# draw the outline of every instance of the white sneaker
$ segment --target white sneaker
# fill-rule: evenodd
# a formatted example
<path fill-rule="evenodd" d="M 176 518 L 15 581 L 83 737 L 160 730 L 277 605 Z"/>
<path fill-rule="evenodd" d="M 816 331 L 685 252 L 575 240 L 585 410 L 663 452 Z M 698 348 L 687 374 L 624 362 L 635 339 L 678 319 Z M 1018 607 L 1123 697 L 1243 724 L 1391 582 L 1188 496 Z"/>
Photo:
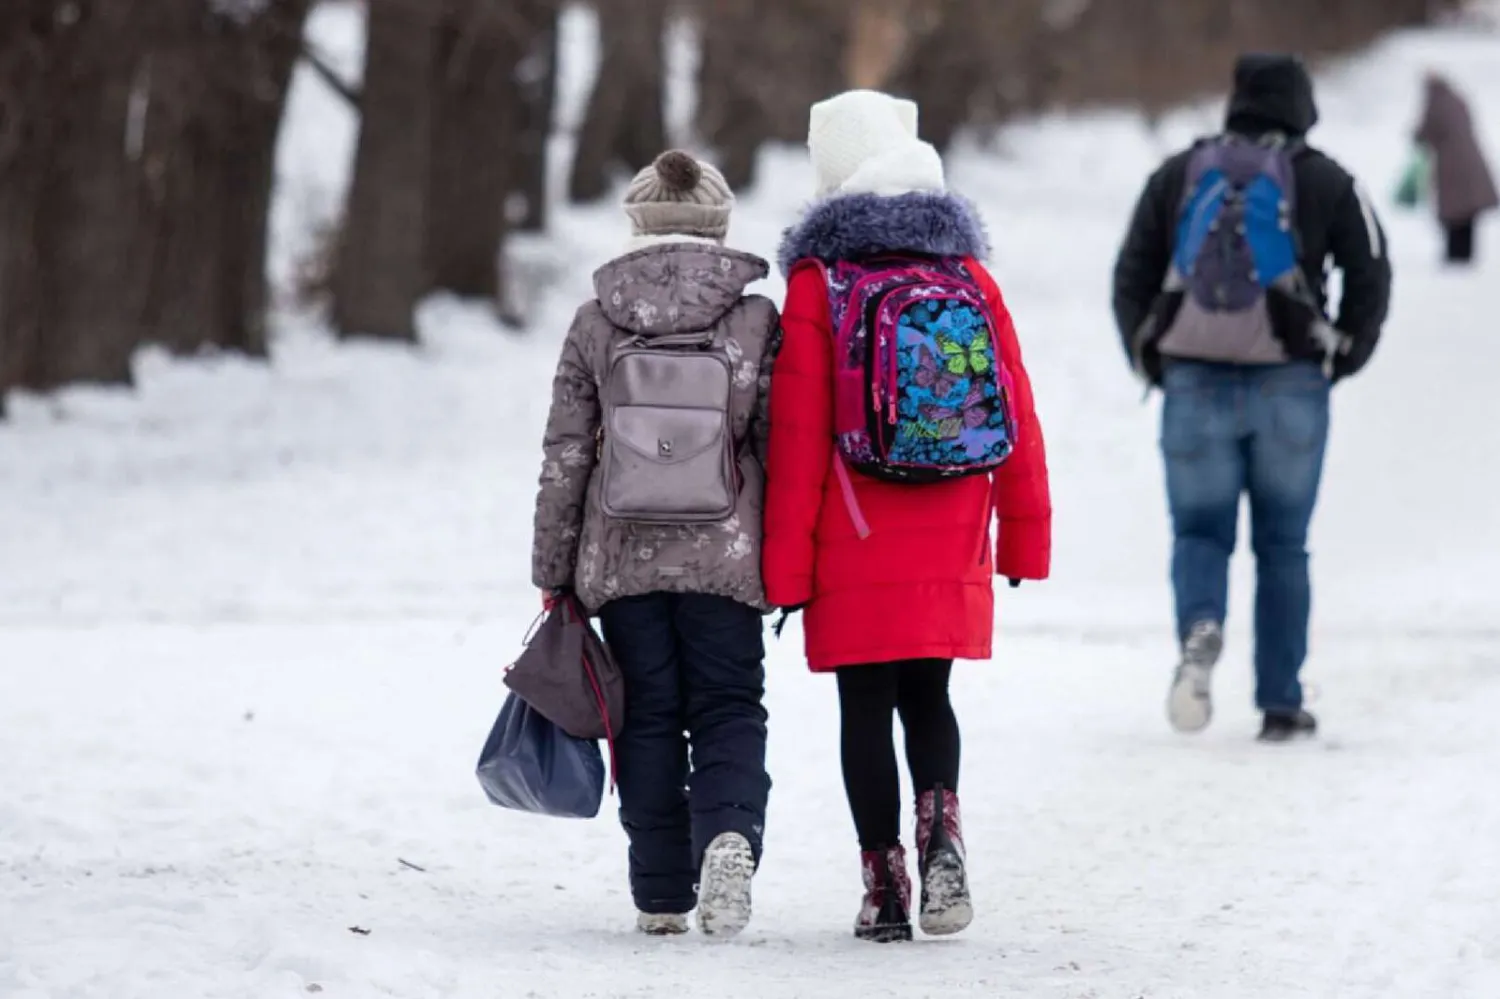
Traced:
<path fill-rule="evenodd" d="M 641 912 L 637 917 L 637 931 L 650 936 L 674 936 L 686 934 L 690 930 L 688 915 L 671 913 L 654 914 Z"/>
<path fill-rule="evenodd" d="M 1223 644 L 1222 628 L 1217 622 L 1202 621 L 1193 625 L 1183 645 L 1182 660 L 1175 672 L 1168 700 L 1168 715 L 1173 728 L 1184 733 L 1198 732 L 1207 727 L 1212 717 L 1211 682 L 1213 669 L 1221 655 Z"/>
<path fill-rule="evenodd" d="M 748 925 L 751 917 L 751 881 L 756 869 L 752 849 L 747 839 L 739 833 L 729 832 L 718 835 L 706 848 L 701 871 L 697 912 L 699 927 L 706 935 L 723 938 L 735 936 Z"/>

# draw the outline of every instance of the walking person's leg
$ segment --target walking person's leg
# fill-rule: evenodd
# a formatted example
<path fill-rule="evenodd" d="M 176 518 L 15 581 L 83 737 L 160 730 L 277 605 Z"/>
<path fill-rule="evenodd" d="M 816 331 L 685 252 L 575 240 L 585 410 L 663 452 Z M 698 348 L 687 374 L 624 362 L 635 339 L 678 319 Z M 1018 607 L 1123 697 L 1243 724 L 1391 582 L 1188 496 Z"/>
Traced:
<path fill-rule="evenodd" d="M 678 598 L 675 624 L 683 672 L 686 719 L 691 748 L 690 804 L 694 855 L 700 864 L 699 926 L 710 935 L 732 935 L 746 927 L 751 915 L 750 882 L 760 859 L 770 779 L 766 771 L 767 715 L 763 702 L 765 681 L 762 615 L 757 610 L 724 597 L 689 593 Z"/>
<path fill-rule="evenodd" d="M 1464 221 L 1446 223 L 1446 260 L 1450 263 L 1471 263 L 1474 257 L 1475 219 L 1462 220 Z"/>
<path fill-rule="evenodd" d="M 899 664 L 897 707 L 903 726 L 907 760 L 917 798 L 915 843 L 921 880 L 920 926 L 927 934 L 942 935 L 960 932 L 972 922 L 973 910 L 966 870 L 966 858 L 957 793 L 960 761 L 960 732 L 949 694 L 952 660 L 917 660 Z"/>
<path fill-rule="evenodd" d="M 1252 544 L 1257 564 L 1255 627 L 1256 704 L 1267 715 L 1263 737 L 1274 740 L 1315 731 L 1315 721 L 1304 711 L 1300 672 L 1307 654 L 1311 601 L 1307 538 L 1320 484 L 1330 420 L 1330 385 L 1316 364 L 1294 364 L 1264 371 L 1251 413 L 1253 432 L 1249 478 Z"/>
<path fill-rule="evenodd" d="M 961 746 L 960 731 L 949 693 L 953 660 L 923 659 L 897 664 L 897 694 L 896 707 L 903 726 L 906 757 L 914 788 L 919 795 L 940 785 L 956 794 L 958 787 Z"/>
<path fill-rule="evenodd" d="M 899 663 L 842 666 L 836 673 L 841 711 L 841 759 L 845 788 L 860 845 L 865 894 L 854 930 L 857 937 L 882 942 L 910 939 L 911 888 L 900 838 L 900 780 L 894 741 L 894 718 L 898 696 Z"/>
<path fill-rule="evenodd" d="M 604 636 L 624 676 L 626 687 L 626 720 L 615 742 L 621 822 L 629 839 L 629 863 L 632 897 L 641 915 L 638 925 L 648 933 L 686 932 L 686 914 L 695 909 L 697 872 L 693 854 L 687 790 L 688 760 L 678 650 L 673 620 L 673 597 L 662 593 L 613 601 L 600 610 Z"/>
<path fill-rule="evenodd" d="M 1165 369 L 1161 440 L 1174 541 L 1171 572 L 1177 631 L 1183 655 L 1174 676 L 1168 703 L 1169 719 L 1179 731 L 1199 731 L 1212 720 L 1211 677 L 1222 649 L 1222 630 L 1227 613 L 1229 565 L 1235 548 L 1240 497 L 1245 485 L 1245 451 L 1243 445 L 1243 378 L 1241 370 L 1232 366 L 1172 361 Z"/>

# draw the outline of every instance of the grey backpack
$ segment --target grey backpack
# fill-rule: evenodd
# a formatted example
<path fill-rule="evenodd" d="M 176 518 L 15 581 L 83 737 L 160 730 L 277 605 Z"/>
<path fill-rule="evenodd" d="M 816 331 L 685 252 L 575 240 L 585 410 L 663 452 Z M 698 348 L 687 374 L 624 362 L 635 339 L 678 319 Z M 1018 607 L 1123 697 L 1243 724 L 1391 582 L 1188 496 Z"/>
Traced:
<path fill-rule="evenodd" d="M 733 366 L 722 338 L 712 331 L 658 336 L 621 336 L 612 343 L 602 384 L 601 507 L 606 516 L 623 521 L 658 524 L 693 524 L 726 521 L 736 510 L 739 481 L 731 418 Z"/>

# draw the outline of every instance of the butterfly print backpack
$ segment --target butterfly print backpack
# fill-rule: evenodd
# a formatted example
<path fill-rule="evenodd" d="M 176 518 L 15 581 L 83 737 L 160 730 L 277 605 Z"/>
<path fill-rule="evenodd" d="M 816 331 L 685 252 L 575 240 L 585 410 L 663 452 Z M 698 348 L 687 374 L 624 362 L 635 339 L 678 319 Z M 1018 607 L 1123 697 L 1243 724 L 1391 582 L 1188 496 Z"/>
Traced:
<path fill-rule="evenodd" d="M 830 296 L 834 344 L 834 421 L 841 486 L 847 479 L 845 465 L 869 477 L 886 481 L 917 484 L 992 472 L 1010 456 L 1016 440 L 1012 380 L 1000 357 L 996 322 L 980 289 L 960 259 L 900 256 L 821 264 Z"/>

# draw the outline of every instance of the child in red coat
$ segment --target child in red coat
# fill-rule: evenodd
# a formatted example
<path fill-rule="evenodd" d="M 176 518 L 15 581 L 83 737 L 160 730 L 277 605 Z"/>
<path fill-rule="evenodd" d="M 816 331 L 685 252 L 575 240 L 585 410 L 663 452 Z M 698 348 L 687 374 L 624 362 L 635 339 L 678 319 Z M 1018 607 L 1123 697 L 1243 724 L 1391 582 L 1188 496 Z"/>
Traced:
<path fill-rule="evenodd" d="M 1051 511 L 1042 435 L 1011 317 L 992 278 L 978 262 L 988 251 L 982 226 L 969 203 L 945 191 L 942 164 L 934 148 L 916 138 L 916 105 L 873 92 L 854 91 L 813 106 L 809 143 L 821 198 L 784 237 L 780 257 L 789 281 L 782 350 L 774 366 L 763 569 L 768 599 L 782 608 L 805 608 L 806 648 L 813 671 L 836 671 L 841 707 L 844 780 L 861 847 L 866 892 L 855 935 L 872 940 L 910 939 L 911 886 L 900 836 L 900 786 L 893 737 L 893 713 L 900 714 L 917 805 L 916 846 L 922 882 L 921 927 L 930 934 L 958 933 L 972 918 L 958 808 L 959 734 L 947 687 L 954 659 L 990 659 L 994 617 L 993 578 L 1044 580 L 1049 572 Z M 835 467 L 832 311 L 822 268 L 796 265 L 813 259 L 826 264 L 892 254 L 943 258 L 960 264 L 983 295 L 995 323 L 996 355 L 1014 378 L 1015 449 L 993 476 L 969 476 L 926 485 L 884 482 Z M 990 560 L 989 529 L 994 510 L 1001 527 Z M 846 471 L 852 495 L 842 494 L 842 471 Z"/>

